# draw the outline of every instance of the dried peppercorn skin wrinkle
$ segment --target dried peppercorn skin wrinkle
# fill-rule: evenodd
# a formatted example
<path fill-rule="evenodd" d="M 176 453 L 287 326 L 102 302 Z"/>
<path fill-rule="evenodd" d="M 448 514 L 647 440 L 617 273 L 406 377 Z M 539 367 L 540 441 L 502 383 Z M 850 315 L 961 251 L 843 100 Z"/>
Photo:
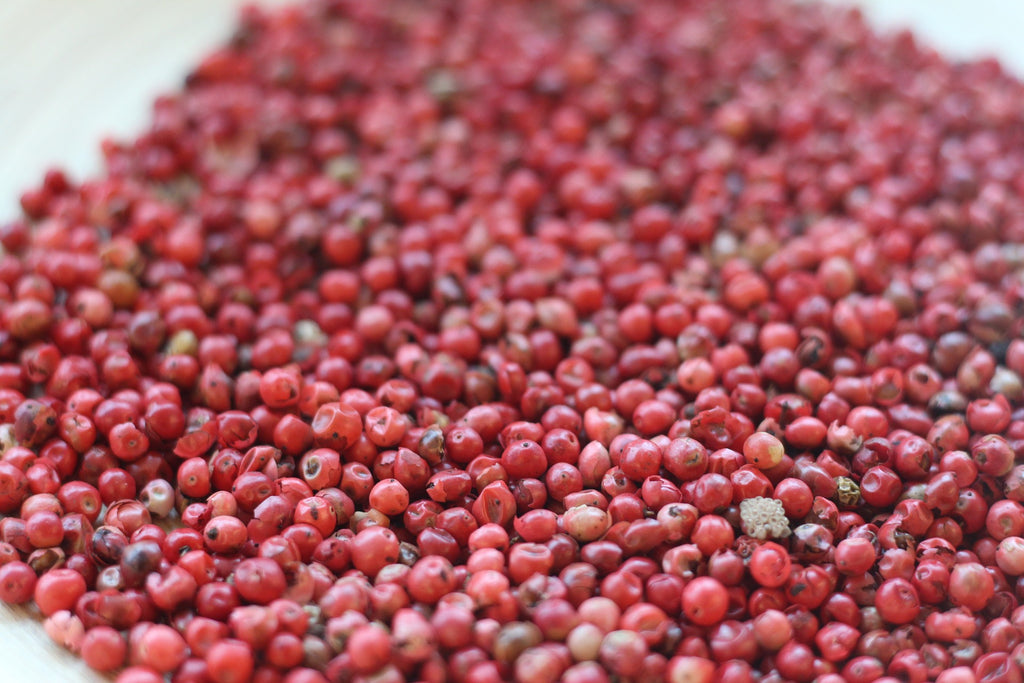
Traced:
<path fill-rule="evenodd" d="M 149 128 L 133 142 L 105 141 L 106 174 L 80 182 L 55 169 L 21 197 L 22 214 L 0 227 L 0 599 L 37 605 L 53 639 L 119 680 L 482 681 L 1020 680 L 1024 658 L 1024 327 L 1018 319 L 1024 297 L 1024 87 L 991 60 L 953 65 L 906 33 L 876 36 L 855 11 L 779 1 L 525 3 L 308 0 L 285 9 L 243 9 L 233 39 L 199 61 L 180 91 L 156 99 Z"/>

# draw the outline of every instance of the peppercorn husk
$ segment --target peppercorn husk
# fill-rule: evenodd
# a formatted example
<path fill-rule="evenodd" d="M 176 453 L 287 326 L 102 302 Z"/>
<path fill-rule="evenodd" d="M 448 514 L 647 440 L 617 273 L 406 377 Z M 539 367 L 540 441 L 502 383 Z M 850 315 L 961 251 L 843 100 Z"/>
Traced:
<path fill-rule="evenodd" d="M 14 436 L 14 425 L 11 423 L 5 423 L 0 426 L 0 454 L 2 454 L 12 447 L 16 445 L 16 440 Z"/>
<path fill-rule="evenodd" d="M 837 500 L 841 505 L 853 507 L 857 505 L 860 500 L 860 489 L 857 483 L 848 477 L 841 476 L 836 478 L 837 489 L 836 494 Z"/>
<path fill-rule="evenodd" d="M 769 538 L 784 538 L 789 536 L 792 532 L 781 501 L 772 498 L 762 497 L 755 497 L 743 500 L 740 504 L 741 527 L 744 533 L 754 538 L 765 540 Z"/>

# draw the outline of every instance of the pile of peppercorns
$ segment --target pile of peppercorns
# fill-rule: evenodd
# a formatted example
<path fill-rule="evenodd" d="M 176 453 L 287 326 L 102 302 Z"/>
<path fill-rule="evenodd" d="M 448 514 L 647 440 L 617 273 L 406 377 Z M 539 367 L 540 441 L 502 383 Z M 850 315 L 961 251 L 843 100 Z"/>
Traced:
<path fill-rule="evenodd" d="M 0 229 L 0 600 L 36 604 L 52 637 L 122 683 L 358 683 L 908 681 L 1019 683 L 1024 675 L 1024 136 L 1024 87 L 991 61 L 952 65 L 905 33 L 878 37 L 853 10 L 766 0 L 437 0 L 311 0 L 282 10 L 245 9 L 228 44 L 203 59 L 180 92 L 156 100 L 151 125 L 136 141 L 103 143 L 107 174 L 77 184 L 56 169 L 20 199 L 25 215 Z"/>

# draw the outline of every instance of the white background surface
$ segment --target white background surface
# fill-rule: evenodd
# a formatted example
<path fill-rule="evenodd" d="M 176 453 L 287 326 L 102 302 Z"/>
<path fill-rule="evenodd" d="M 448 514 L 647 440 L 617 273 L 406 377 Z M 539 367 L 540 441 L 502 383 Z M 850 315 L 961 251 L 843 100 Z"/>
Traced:
<path fill-rule="evenodd" d="M 102 136 L 128 137 L 139 130 L 149 115 L 149 102 L 155 94 L 176 87 L 194 60 L 228 35 L 237 0 L 0 0 L 0 221 L 15 216 L 17 193 L 38 182 L 47 166 L 58 163 L 79 177 L 98 168 L 98 142 Z M 1019 74 L 1024 74 L 1024 40 L 1020 40 L 1020 28 L 1024 23 L 1024 3 L 1017 0 L 860 0 L 872 20 L 880 26 L 913 26 L 922 37 L 956 57 L 999 55 Z M 38 622 L 23 612 L 13 612 L 0 605 L 0 683 L 105 681 L 89 671 L 80 661 L 50 643 Z"/>

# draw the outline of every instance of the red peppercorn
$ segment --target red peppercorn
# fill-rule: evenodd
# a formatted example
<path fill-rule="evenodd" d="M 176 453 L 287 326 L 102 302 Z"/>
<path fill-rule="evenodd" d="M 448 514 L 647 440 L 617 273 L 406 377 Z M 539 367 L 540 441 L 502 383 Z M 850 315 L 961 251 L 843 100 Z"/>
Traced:
<path fill-rule="evenodd" d="M 714 579 L 707 577 L 697 577 L 685 585 L 682 595 L 682 608 L 687 617 L 695 623 L 704 626 L 715 624 L 724 618 L 728 608 L 728 596 L 724 586 Z"/>
<path fill-rule="evenodd" d="M 106 146 L 108 175 L 78 185 L 56 170 L 21 198 L 25 217 L 0 228 L 0 513 L 0 599 L 20 604 L 34 595 L 52 635 L 104 672 L 126 665 L 123 680 L 298 681 L 482 681 L 1014 680 L 1024 524 L 1024 352 L 1016 322 L 1021 203 L 1014 150 L 1019 85 L 989 61 L 952 67 L 905 36 L 876 37 L 855 13 L 739 0 L 722 21 L 705 7 L 634 3 L 629 18 L 568 2 L 549 6 L 483 4 L 454 14 L 419 6 L 410 19 L 392 3 L 244 11 L 235 42 L 200 62 L 181 93 L 158 100 L 151 128 L 131 144 Z M 759 527 L 740 511 L 754 498 L 777 499 L 785 516 Z M 770 56 L 767 77 L 739 69 L 745 51 Z M 488 19 L 501 36 L 483 44 L 474 35 Z M 150 520 L 177 515 L 183 527 L 166 533 Z M 943 88 L 910 87 L 925 72 Z M 313 624 L 303 606 L 316 604 L 324 623 Z"/>
<path fill-rule="evenodd" d="M 35 583 L 33 597 L 40 610 L 45 616 L 49 616 L 61 610 L 71 609 L 77 601 L 86 591 L 86 583 L 81 574 L 71 569 L 53 569 L 42 576 Z"/>
<path fill-rule="evenodd" d="M 230 554 L 240 551 L 248 536 L 245 525 L 235 517 L 217 517 L 209 520 L 205 525 L 202 532 L 204 544 L 209 551 L 226 554 Z"/>
<path fill-rule="evenodd" d="M 254 662 L 252 650 L 248 645 L 238 640 L 230 639 L 225 639 L 212 645 L 206 657 L 209 677 L 216 683 L 238 683 L 251 679 L 254 667 Z"/>
<path fill-rule="evenodd" d="M 876 594 L 875 605 L 882 617 L 890 623 L 899 624 L 909 623 L 917 616 L 920 606 L 918 595 L 912 584 L 904 578 L 892 578 L 887 580 L 880 585 Z"/>
<path fill-rule="evenodd" d="M 967 607 L 974 610 L 981 610 L 994 595 L 994 581 L 991 576 L 982 565 L 976 562 L 958 563 L 950 572 L 949 591 L 950 599 L 954 604 Z"/>
<path fill-rule="evenodd" d="M 17 560 L 13 560 L 0 566 L 0 600 L 9 604 L 22 604 L 33 598 L 37 580 L 36 574 L 29 565 Z"/>
<path fill-rule="evenodd" d="M 749 568 L 751 575 L 759 585 L 770 587 L 778 587 L 784 585 L 789 578 L 790 570 L 790 558 L 786 550 L 778 544 L 769 542 L 756 548 L 749 559 Z"/>
<path fill-rule="evenodd" d="M 362 530 L 352 539 L 353 561 L 354 566 L 368 575 L 373 576 L 385 565 L 398 560 L 399 541 L 393 532 L 383 527 L 374 526 Z"/>

